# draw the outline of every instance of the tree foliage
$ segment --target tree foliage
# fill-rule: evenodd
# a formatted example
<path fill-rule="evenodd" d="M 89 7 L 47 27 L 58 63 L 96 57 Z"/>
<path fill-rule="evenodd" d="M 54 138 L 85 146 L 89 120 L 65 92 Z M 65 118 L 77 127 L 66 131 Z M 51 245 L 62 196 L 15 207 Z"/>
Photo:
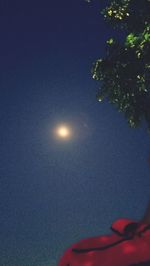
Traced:
<path fill-rule="evenodd" d="M 102 12 L 104 19 L 110 23 L 115 29 L 119 29 L 124 32 L 124 37 L 122 41 L 120 41 L 116 38 L 111 38 L 107 41 L 105 58 L 98 59 L 93 65 L 92 72 L 93 79 L 100 81 L 100 88 L 98 89 L 97 98 L 100 102 L 106 97 L 111 103 L 115 105 L 120 112 L 123 112 L 130 126 L 135 127 L 139 126 L 142 120 L 145 119 L 149 130 L 150 130 L 150 83 L 149 85 L 150 77 L 149 73 L 150 67 L 150 23 L 149 19 L 150 9 L 150 0 L 117 0 L 111 2 L 110 6 L 106 7 Z"/>

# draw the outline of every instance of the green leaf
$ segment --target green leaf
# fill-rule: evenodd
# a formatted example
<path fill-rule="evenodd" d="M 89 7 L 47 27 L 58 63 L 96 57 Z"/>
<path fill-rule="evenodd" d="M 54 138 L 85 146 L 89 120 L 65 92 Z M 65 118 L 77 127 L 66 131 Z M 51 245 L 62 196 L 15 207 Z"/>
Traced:
<path fill-rule="evenodd" d="M 113 38 L 109 38 L 111 39 L 107 40 L 107 44 L 111 45 L 112 44 L 114 43 L 114 39 Z"/>

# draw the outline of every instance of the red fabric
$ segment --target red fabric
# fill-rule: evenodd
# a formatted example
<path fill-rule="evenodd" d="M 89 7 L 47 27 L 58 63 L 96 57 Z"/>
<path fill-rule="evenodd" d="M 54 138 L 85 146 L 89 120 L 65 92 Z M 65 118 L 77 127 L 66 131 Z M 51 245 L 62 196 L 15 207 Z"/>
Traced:
<path fill-rule="evenodd" d="M 116 231 L 117 231 L 110 235 L 106 235 L 102 236 L 94 237 L 82 240 L 68 248 L 60 260 L 57 266 L 117 266 L 127 266 L 150 260 L 150 229 L 142 233 L 142 231 L 148 224 L 138 223 L 138 227 L 134 235 L 133 239 L 127 240 L 107 249 L 103 250 L 99 250 L 81 253 L 75 252 L 71 249 L 78 249 L 78 250 L 90 248 L 97 248 L 106 246 L 111 244 L 124 238 L 117 233 L 123 234 L 126 226 L 131 223 L 136 223 L 135 221 L 127 219 L 119 219 L 113 223 L 111 227 Z M 139 234 L 141 231 L 141 235 Z"/>

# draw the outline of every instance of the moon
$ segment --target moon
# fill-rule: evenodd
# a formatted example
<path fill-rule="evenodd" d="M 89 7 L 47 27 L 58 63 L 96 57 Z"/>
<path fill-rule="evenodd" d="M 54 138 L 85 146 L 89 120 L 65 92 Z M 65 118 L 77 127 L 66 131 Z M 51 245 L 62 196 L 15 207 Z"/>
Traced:
<path fill-rule="evenodd" d="M 69 128 L 68 128 L 65 126 L 60 126 L 57 130 L 57 135 L 61 138 L 65 138 L 69 137 L 70 133 Z"/>
<path fill-rule="evenodd" d="M 61 124 L 57 126 L 56 127 L 54 131 L 54 134 L 57 139 L 63 140 L 67 140 L 71 139 L 72 135 L 72 131 L 71 127 L 68 127 L 70 126 L 65 124 Z"/>

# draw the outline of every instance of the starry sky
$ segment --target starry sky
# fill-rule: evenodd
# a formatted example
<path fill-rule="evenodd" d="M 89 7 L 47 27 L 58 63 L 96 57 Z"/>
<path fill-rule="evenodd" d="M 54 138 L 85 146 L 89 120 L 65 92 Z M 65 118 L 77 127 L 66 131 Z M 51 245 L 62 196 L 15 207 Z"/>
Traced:
<path fill-rule="evenodd" d="M 86 237 L 109 233 L 111 224 L 116 218 L 125 217 L 139 220 L 143 214 L 149 198 L 150 178 L 149 180 L 150 168 L 148 161 L 150 150 L 150 137 L 145 130 L 145 125 L 138 129 L 130 129 L 122 114 L 117 112 L 115 108 L 106 101 L 99 103 L 96 99 L 96 92 L 100 84 L 92 79 L 91 74 L 92 63 L 98 58 L 105 55 L 106 40 L 115 35 L 122 39 L 123 33 L 114 31 L 103 19 L 100 12 L 109 1 L 94 1 L 90 5 L 83 0 L 29 1 L 8 1 L 1 0 L 0 6 L 0 143 L 0 251 L 0 265 L 7 266 L 56 266 L 59 258 L 68 246 Z M 65 141 L 55 138 L 53 132 L 54 128 L 61 123 L 65 123 L 71 127 L 74 133 L 72 137 Z"/>

